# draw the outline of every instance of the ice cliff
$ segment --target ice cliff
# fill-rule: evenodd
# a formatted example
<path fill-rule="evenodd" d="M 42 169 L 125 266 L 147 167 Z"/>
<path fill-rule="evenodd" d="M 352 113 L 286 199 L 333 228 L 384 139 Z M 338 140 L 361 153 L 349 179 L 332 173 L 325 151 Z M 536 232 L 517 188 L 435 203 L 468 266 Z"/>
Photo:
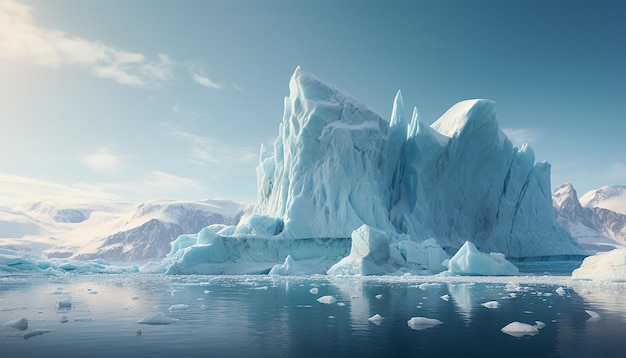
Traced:
<path fill-rule="evenodd" d="M 463 101 L 455 105 L 430 126 L 420 120 L 415 109 L 410 120 L 405 116 L 403 99 L 400 92 L 395 97 L 390 121 L 385 120 L 349 95 L 326 84 L 297 67 L 289 83 L 290 95 L 284 99 L 284 114 L 272 152 L 262 147 L 257 173 L 258 183 L 257 213 L 282 219 L 285 225 L 279 235 L 286 239 L 311 238 L 346 238 L 364 224 L 385 232 L 405 234 L 418 242 L 433 237 L 449 252 L 456 250 L 468 239 L 482 251 L 496 251 L 512 257 L 541 256 L 580 253 L 580 249 L 571 237 L 557 222 L 553 213 L 550 186 L 550 165 L 545 162 L 535 163 L 534 153 L 529 146 L 515 147 L 497 125 L 494 102 L 480 99 Z"/>
<path fill-rule="evenodd" d="M 297 67 L 289 83 L 290 95 L 284 99 L 284 112 L 278 135 L 270 151 L 262 145 L 257 173 L 258 197 L 254 212 L 244 216 L 238 225 L 209 227 L 196 235 L 183 235 L 174 242 L 170 254 L 157 268 L 170 273 L 285 273 L 374 274 L 400 272 L 436 273 L 444 270 L 441 262 L 458 249 L 468 240 L 479 250 L 514 257 L 548 256 L 583 253 L 570 234 L 557 223 L 553 209 L 550 188 L 550 164 L 543 162 L 535 163 L 534 153 L 527 145 L 516 148 L 500 129 L 496 120 L 494 103 L 487 100 L 468 100 L 456 104 L 431 125 L 424 124 L 414 109 L 410 120 L 405 114 L 403 99 L 400 92 L 395 96 L 390 121 L 384 119 L 343 91 L 336 89 Z"/>

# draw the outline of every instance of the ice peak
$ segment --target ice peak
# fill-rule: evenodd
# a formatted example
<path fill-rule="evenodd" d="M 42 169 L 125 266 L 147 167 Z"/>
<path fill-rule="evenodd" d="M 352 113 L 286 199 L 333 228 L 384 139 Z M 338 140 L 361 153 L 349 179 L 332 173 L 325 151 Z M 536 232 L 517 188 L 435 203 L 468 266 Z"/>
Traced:
<path fill-rule="evenodd" d="M 404 105 L 401 90 L 398 90 L 396 95 L 394 99 L 391 117 L 390 122 L 390 127 L 399 126 L 406 126 L 407 124 L 405 120 L 404 111 Z"/>
<path fill-rule="evenodd" d="M 495 102 L 484 99 L 473 99 L 459 102 L 453 106 L 447 111 L 435 122 L 430 126 L 434 129 L 445 136 L 450 138 L 461 133 L 470 123 L 477 127 L 481 127 L 493 124 L 497 126 L 495 118 Z"/>

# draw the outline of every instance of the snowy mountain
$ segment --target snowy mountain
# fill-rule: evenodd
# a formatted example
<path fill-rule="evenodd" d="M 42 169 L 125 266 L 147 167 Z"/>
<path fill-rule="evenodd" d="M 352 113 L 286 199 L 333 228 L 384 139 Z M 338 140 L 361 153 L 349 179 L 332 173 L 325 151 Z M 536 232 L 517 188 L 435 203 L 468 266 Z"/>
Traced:
<path fill-rule="evenodd" d="M 153 200 L 140 204 L 124 202 L 96 202 L 78 203 L 51 201 L 42 201 L 28 204 L 12 209 L 0 209 L 0 248 L 26 252 L 51 258 L 68 258 L 81 260 L 94 259 L 101 259 L 119 262 L 134 262 L 162 258 L 170 249 L 170 242 L 180 235 L 186 233 L 193 233 L 211 224 L 233 225 L 237 223 L 245 207 L 244 204 L 226 200 L 185 201 L 163 200 Z"/>
<path fill-rule="evenodd" d="M 543 162 L 534 164 L 534 152 L 526 145 L 517 149 L 498 127 L 494 103 L 487 100 L 467 100 L 455 105 L 430 126 L 419 120 L 416 109 L 410 119 L 405 116 L 402 96 L 399 91 L 395 98 L 390 121 L 384 119 L 350 96 L 297 68 L 290 81 L 290 96 L 284 99 L 284 115 L 272 153 L 262 147 L 258 170 L 258 200 L 255 213 L 282 219 L 285 224 L 280 236 L 286 239 L 311 238 L 349 238 L 352 231 L 364 224 L 386 232 L 405 234 L 418 241 L 433 237 L 449 252 L 457 249 L 467 240 L 471 240 L 480 250 L 500 252 L 515 257 L 573 254 L 581 252 L 573 239 L 557 222 L 553 212 L 550 191 L 550 164 Z"/>
<path fill-rule="evenodd" d="M 591 252 L 605 251 L 626 245 L 626 215 L 600 206 L 605 205 L 618 208 L 626 205 L 626 195 L 622 194 L 624 186 L 610 186 L 589 192 L 579 199 L 576 191 L 571 184 L 567 183 L 558 187 L 552 194 L 553 203 L 558 219 L 569 231 L 585 249 Z M 588 204 L 583 207 L 582 202 Z M 591 205 L 598 205 L 597 208 Z"/>
<path fill-rule="evenodd" d="M 588 192 L 580 198 L 582 206 L 590 208 L 604 208 L 621 214 L 626 215 L 626 185 L 610 185 Z"/>

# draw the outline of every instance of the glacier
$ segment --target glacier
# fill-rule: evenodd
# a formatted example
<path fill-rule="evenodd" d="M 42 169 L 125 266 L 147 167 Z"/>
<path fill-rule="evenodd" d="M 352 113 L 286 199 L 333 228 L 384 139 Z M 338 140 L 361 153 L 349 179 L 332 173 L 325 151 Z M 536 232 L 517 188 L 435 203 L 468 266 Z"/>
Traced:
<path fill-rule="evenodd" d="M 510 258 L 581 254 L 585 253 L 569 233 L 557 222 L 553 208 L 550 187 L 550 163 L 535 161 L 535 154 L 527 144 L 516 148 L 498 126 L 494 102 L 483 99 L 465 100 L 453 106 L 431 125 L 424 123 L 415 108 L 410 118 L 405 115 L 403 97 L 399 90 L 394 100 L 390 120 L 386 120 L 344 91 L 336 88 L 297 67 L 289 82 L 289 95 L 284 100 L 284 112 L 273 148 L 261 147 L 257 172 L 257 202 L 253 212 L 244 216 L 238 225 L 209 227 L 194 235 L 182 235 L 173 243 L 171 251 L 163 261 L 149 266 L 150 270 L 179 273 L 287 273 L 296 267 L 295 272 L 347 274 L 376 274 L 402 272 L 434 273 L 445 270 L 440 264 L 469 240 L 482 252 L 498 252 Z"/>

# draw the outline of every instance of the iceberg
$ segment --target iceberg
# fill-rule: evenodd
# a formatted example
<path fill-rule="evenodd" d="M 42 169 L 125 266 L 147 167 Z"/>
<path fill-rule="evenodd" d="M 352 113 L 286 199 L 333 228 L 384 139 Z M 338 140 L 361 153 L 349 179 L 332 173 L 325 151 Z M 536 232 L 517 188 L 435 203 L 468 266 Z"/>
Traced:
<path fill-rule="evenodd" d="M 421 120 L 415 108 L 410 119 L 404 114 L 404 100 L 399 90 L 393 102 L 390 120 L 385 119 L 344 91 L 337 89 L 297 67 L 291 78 L 277 137 L 272 147 L 261 146 L 257 171 L 257 203 L 253 210 L 244 215 L 237 226 L 213 225 L 194 235 L 183 235 L 173 242 L 170 255 L 150 269 L 174 274 L 267 273 L 288 272 L 295 262 L 317 273 L 361 275 L 400 273 L 434 274 L 443 271 L 442 261 L 470 240 L 482 251 L 499 252 L 509 257 L 522 257 L 579 254 L 583 252 L 571 236 L 556 220 L 550 192 L 550 165 L 545 162 L 535 163 L 534 151 L 527 145 L 516 148 L 497 125 L 494 102 L 482 99 L 466 100 L 455 105 L 430 125 Z M 488 260 L 472 255 L 490 269 L 483 274 L 510 274 L 515 270 L 494 254 Z"/>
<path fill-rule="evenodd" d="M 592 256 L 585 258 L 580 267 L 576 269 L 572 272 L 572 278 L 577 279 L 584 279 L 602 281 L 626 281 L 626 249 L 616 249 L 606 252 L 602 252 Z"/>
<path fill-rule="evenodd" d="M 479 251 L 473 243 L 467 241 L 459 250 L 448 262 L 448 273 L 455 275 L 497 276 L 518 275 L 519 269 L 505 258 L 501 253 L 493 253 L 487 254 Z"/>

